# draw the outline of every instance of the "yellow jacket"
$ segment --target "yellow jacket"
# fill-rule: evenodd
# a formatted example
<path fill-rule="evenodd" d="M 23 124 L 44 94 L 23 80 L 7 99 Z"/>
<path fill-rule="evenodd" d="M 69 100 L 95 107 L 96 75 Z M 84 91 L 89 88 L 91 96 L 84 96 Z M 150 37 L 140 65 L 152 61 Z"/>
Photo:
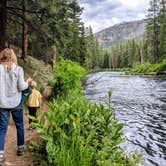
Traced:
<path fill-rule="evenodd" d="M 42 97 L 41 93 L 37 90 L 36 89 L 32 89 L 32 92 L 29 97 L 28 102 L 28 106 L 31 107 L 40 107 L 41 103 L 41 99 Z"/>

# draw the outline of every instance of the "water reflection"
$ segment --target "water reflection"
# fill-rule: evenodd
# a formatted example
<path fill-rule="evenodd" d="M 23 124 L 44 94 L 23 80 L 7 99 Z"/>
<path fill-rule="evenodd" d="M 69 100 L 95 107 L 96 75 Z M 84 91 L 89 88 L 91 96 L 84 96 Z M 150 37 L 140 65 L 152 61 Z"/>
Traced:
<path fill-rule="evenodd" d="M 123 146 L 126 152 L 129 153 L 134 150 L 144 154 L 145 160 L 144 166 L 149 166 L 153 165 L 162 166 L 166 166 L 166 79 L 162 78 L 158 78 L 134 76 L 127 76 L 122 73 L 118 72 L 99 72 L 88 76 L 87 83 L 85 89 L 85 93 L 87 97 L 91 102 L 104 103 L 108 98 L 107 92 L 111 89 L 113 91 L 112 102 L 113 106 L 116 110 L 116 115 L 120 122 L 125 124 L 124 129 L 127 142 Z"/>

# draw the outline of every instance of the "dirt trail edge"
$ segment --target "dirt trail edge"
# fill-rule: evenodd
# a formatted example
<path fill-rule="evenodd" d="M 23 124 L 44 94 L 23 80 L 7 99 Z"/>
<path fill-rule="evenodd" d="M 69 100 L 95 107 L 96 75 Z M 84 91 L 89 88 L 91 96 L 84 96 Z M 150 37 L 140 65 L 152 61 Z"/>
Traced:
<path fill-rule="evenodd" d="M 38 136 L 37 132 L 35 131 L 29 130 L 29 128 L 28 117 L 25 115 L 26 113 L 25 109 L 24 111 L 24 119 L 25 137 L 25 144 L 27 147 L 27 149 L 24 155 L 22 156 L 17 156 L 17 141 L 16 130 L 15 126 L 13 122 L 9 122 L 11 123 L 9 124 L 7 134 L 5 146 L 5 155 L 6 159 L 3 165 L 4 166 L 33 166 L 34 164 L 34 158 L 33 154 L 32 154 L 28 151 L 28 147 L 31 141 L 36 139 Z M 40 113 L 42 113 L 48 110 L 47 104 L 43 103 L 41 108 L 42 112 Z"/>

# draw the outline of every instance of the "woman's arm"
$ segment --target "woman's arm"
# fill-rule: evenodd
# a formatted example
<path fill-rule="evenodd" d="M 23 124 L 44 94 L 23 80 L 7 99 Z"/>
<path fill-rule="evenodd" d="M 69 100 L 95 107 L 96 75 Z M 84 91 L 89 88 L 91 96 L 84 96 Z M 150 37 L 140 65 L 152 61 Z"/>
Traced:
<path fill-rule="evenodd" d="M 25 82 L 24 77 L 24 72 L 22 68 L 23 67 L 19 67 L 18 76 L 18 88 L 21 92 L 22 91 L 28 88 L 28 84 L 29 83 Z"/>

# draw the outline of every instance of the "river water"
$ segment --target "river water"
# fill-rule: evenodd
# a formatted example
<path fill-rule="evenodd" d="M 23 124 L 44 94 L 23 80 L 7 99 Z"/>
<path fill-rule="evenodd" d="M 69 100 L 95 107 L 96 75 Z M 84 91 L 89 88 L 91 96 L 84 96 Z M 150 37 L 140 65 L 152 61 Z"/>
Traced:
<path fill-rule="evenodd" d="M 133 151 L 143 154 L 144 162 L 144 166 L 166 166 L 166 78 L 145 77 L 139 76 L 132 76 L 126 75 L 121 72 L 99 72 L 92 74 L 88 75 L 87 81 L 85 87 L 85 93 L 88 99 L 93 103 L 100 103 L 104 104 L 108 99 L 108 91 L 112 90 L 113 93 L 111 101 L 116 111 L 116 116 L 119 120 L 119 122 L 124 124 L 124 127 L 126 142 L 122 145 L 127 154 Z"/>

